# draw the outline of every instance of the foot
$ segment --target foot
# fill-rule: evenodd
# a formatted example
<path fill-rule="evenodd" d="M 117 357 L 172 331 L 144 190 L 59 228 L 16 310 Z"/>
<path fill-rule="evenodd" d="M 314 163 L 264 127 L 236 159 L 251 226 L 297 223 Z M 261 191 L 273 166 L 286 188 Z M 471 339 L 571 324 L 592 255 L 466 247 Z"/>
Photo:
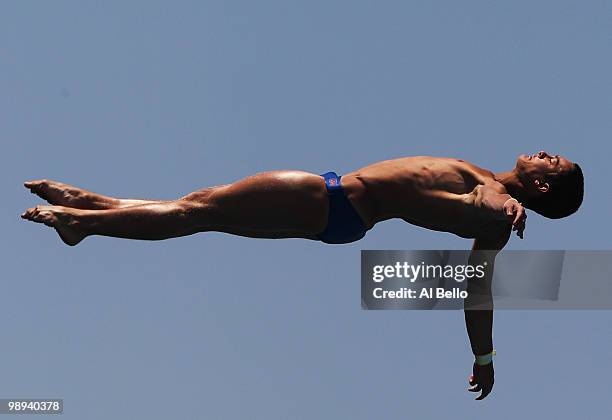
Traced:
<path fill-rule="evenodd" d="M 70 185 L 50 180 L 36 180 L 23 183 L 32 193 L 37 195 L 53 205 L 82 209 L 106 209 L 113 208 L 114 203 L 110 202 L 108 198 L 99 195 Z"/>
<path fill-rule="evenodd" d="M 48 226 L 55 228 L 60 237 L 67 245 L 74 246 L 83 240 L 87 235 L 79 228 L 75 218 L 74 210 L 69 208 L 58 206 L 35 206 L 37 207 L 27 209 L 20 217 L 38 223 L 42 223 Z"/>

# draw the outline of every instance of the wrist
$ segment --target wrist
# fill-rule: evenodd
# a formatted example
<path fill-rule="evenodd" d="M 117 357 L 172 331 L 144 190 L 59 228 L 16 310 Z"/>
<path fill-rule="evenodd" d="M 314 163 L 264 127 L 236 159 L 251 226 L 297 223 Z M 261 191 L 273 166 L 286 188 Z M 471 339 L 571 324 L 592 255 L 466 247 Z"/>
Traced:
<path fill-rule="evenodd" d="M 511 197 L 505 201 L 503 205 L 504 209 L 506 205 L 509 201 L 514 201 L 519 204 L 522 204 L 516 199 L 517 198 Z"/>
<path fill-rule="evenodd" d="M 491 363 L 494 355 L 496 355 L 496 351 L 492 350 L 491 352 L 483 355 L 475 355 L 475 363 L 481 366 L 487 365 Z"/>

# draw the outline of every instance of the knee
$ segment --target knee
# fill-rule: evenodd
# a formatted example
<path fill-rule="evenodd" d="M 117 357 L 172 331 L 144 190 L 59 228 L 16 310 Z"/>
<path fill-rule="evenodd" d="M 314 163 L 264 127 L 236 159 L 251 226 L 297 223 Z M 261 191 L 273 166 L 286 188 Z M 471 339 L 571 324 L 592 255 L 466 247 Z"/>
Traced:
<path fill-rule="evenodd" d="M 172 212 L 175 216 L 179 224 L 186 226 L 190 232 L 199 232 L 209 230 L 212 223 L 215 218 L 211 204 L 204 201 L 191 199 L 192 198 L 182 198 L 172 203 Z"/>
<path fill-rule="evenodd" d="M 196 222 L 209 221 L 214 214 L 214 203 L 210 200 L 204 200 L 197 198 L 187 196 L 175 201 L 173 205 L 177 213 L 182 217 Z"/>
<path fill-rule="evenodd" d="M 216 188 L 217 187 L 210 187 L 190 193 L 180 198 L 179 201 L 187 202 L 191 203 L 195 205 L 203 204 L 209 201 Z"/>
<path fill-rule="evenodd" d="M 173 202 L 172 205 L 173 210 L 178 213 L 185 216 L 193 214 L 198 211 L 205 208 L 206 204 L 203 202 L 184 197 L 180 199 Z"/>

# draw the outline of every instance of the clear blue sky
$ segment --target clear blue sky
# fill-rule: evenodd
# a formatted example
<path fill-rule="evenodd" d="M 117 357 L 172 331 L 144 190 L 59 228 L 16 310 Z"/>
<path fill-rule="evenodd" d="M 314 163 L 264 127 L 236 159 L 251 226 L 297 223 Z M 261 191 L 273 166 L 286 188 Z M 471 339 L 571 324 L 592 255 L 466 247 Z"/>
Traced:
<path fill-rule="evenodd" d="M 74 248 L 65 247 L 52 230 L 18 219 L 24 209 L 41 202 L 22 187 L 24 179 L 51 178 L 119 197 L 172 198 L 201 187 L 229 182 L 258 171 L 287 168 L 343 173 L 377 160 L 415 154 L 457 156 L 494 170 L 510 169 L 517 154 L 547 150 L 580 162 L 587 178 L 585 201 L 579 215 L 555 222 L 530 214 L 524 242 L 513 238 L 510 249 L 610 249 L 611 198 L 609 180 L 612 128 L 612 4 L 604 1 L 232 1 L 172 2 L 4 1 L 0 18 L 0 87 L 2 278 L 0 329 L 3 333 L 0 397 L 64 397 L 66 419 L 148 418 L 275 419 L 610 418 L 612 313 L 603 311 L 499 311 L 495 318 L 496 386 L 490 398 L 478 404 L 464 390 L 472 359 L 460 312 L 364 311 L 360 310 L 359 250 L 364 249 L 428 249 L 469 248 L 467 240 L 390 221 L 379 226 L 358 243 L 335 247 L 302 240 L 256 240 L 207 233 L 163 242 L 143 242 L 93 237 Z"/>

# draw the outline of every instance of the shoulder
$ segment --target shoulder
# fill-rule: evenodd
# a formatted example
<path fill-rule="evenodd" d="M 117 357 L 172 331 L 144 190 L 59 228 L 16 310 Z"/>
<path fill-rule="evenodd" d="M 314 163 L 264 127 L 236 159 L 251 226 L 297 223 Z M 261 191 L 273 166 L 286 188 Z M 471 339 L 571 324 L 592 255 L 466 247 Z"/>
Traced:
<path fill-rule="evenodd" d="M 492 178 L 486 179 L 481 184 L 476 185 L 472 193 L 481 192 L 489 192 L 501 194 L 506 194 L 508 193 L 504 185 Z"/>

